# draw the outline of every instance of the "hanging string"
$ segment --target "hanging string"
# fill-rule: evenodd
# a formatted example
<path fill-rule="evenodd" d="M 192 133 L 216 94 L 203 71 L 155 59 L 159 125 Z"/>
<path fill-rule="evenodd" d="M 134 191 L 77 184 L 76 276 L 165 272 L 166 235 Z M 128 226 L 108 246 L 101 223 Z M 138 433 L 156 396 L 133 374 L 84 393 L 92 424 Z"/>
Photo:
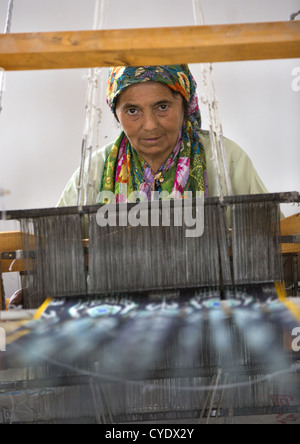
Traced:
<path fill-rule="evenodd" d="M 85 120 L 82 143 L 81 156 L 81 161 L 78 188 L 78 206 L 87 205 L 89 197 L 90 190 L 95 189 L 94 184 L 96 180 L 96 172 L 91 182 L 90 176 L 92 155 L 95 150 L 99 147 L 99 130 L 102 118 L 102 113 L 101 106 L 103 99 L 103 85 L 102 72 L 100 68 L 90 68 L 88 74 L 88 80 L 87 95 L 85 111 Z M 94 18 L 93 29 L 102 29 L 104 24 L 105 8 L 105 0 L 96 0 Z M 99 88 L 101 92 L 99 93 Z"/>
<path fill-rule="evenodd" d="M 11 27 L 13 8 L 14 4 L 14 0 L 10 0 L 8 5 L 8 9 L 7 14 L 5 26 L 4 33 L 10 33 Z M 4 201 L 4 196 L 10 193 L 8 191 L 0 188 L 0 212 L 1 216 L 0 220 L 4 220 L 6 219 L 6 215 Z M 5 70 L 2 68 L 0 68 L 0 115 L 2 111 L 2 99 L 3 93 L 5 90 Z"/>
<path fill-rule="evenodd" d="M 299 14 L 300 16 L 300 10 L 296 11 L 298 12 L 293 13 L 290 15 L 290 19 L 291 21 L 295 19 Z"/>
<path fill-rule="evenodd" d="M 85 112 L 85 124 L 83 134 L 81 156 L 81 162 L 78 189 L 78 206 L 86 205 L 87 201 L 88 192 L 90 185 L 89 177 L 90 177 L 91 162 L 93 147 L 93 137 L 94 131 L 93 131 L 97 116 L 99 122 L 101 119 L 101 114 L 97 107 L 97 97 L 99 68 L 94 68 L 89 70 L 88 80 L 87 97 Z"/>
<path fill-rule="evenodd" d="M 230 177 L 228 169 L 228 165 L 226 153 L 224 145 L 223 131 L 221 122 L 216 94 L 216 90 L 213 77 L 213 68 L 211 63 L 201 64 L 202 81 L 204 86 L 204 98 L 200 98 L 207 107 L 209 121 L 210 139 L 213 155 L 213 159 L 217 180 L 217 188 L 220 199 L 223 200 L 224 194 L 228 195 L 232 195 L 232 189 Z M 200 0 L 192 0 L 194 19 L 195 25 L 203 25 L 205 24 L 203 11 Z M 225 180 L 225 183 L 222 182 L 222 176 Z"/>
<path fill-rule="evenodd" d="M 96 126 L 94 130 L 95 134 L 95 152 L 100 148 L 99 144 L 100 136 L 100 127 L 102 119 L 102 112 L 101 105 L 105 102 L 105 98 L 106 80 L 104 74 L 104 70 L 99 71 L 98 90 L 99 94 L 98 95 L 99 104 L 100 104 L 98 108 L 99 116 Z M 96 12 L 95 17 L 95 21 L 98 16 L 98 23 L 96 20 L 94 25 L 96 29 L 102 29 L 106 28 L 107 12 L 107 4 L 105 0 L 101 0 L 101 4 L 98 0 L 96 6 L 98 9 L 99 13 Z M 96 194 L 100 191 L 96 189 L 96 183 L 99 177 L 98 162 L 97 166 L 94 170 L 94 176 L 89 180 L 89 188 L 86 194 L 86 200 L 88 197 L 89 189 L 93 190 L 92 202 L 95 202 Z"/>
<path fill-rule="evenodd" d="M 7 190 L 3 190 L 5 189 L 0 188 L 0 220 L 6 220 L 6 213 L 4 201 L 4 197 L 11 193 Z"/>
<path fill-rule="evenodd" d="M 14 4 L 14 0 L 10 0 L 8 5 L 8 9 L 7 14 L 5 26 L 4 33 L 10 33 L 11 27 L 13 8 Z M 2 98 L 3 92 L 5 89 L 5 72 L 3 68 L 0 68 L 0 115 L 2 111 Z"/>
<path fill-rule="evenodd" d="M 13 12 L 14 0 L 10 0 L 9 3 L 8 7 L 8 11 L 6 21 L 4 33 L 10 33 L 11 31 L 12 13 Z"/>

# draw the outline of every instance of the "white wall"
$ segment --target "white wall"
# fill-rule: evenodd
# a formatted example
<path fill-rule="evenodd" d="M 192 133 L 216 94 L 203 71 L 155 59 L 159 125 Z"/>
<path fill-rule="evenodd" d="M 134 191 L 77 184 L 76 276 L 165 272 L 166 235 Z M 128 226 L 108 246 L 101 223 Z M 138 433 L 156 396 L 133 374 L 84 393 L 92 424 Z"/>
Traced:
<path fill-rule="evenodd" d="M 74 170 L 79 166 L 87 83 L 86 79 L 87 69 L 6 72 L 6 89 L 2 102 L 3 110 L 0 116 L 0 187 L 11 191 L 5 199 L 5 209 L 39 208 L 55 206 L 63 189 Z M 292 70 L 300 66 L 300 58 L 268 61 L 214 63 L 214 75 L 223 126 L 224 134 L 239 144 L 250 156 L 260 176 L 270 192 L 300 190 L 300 158 L 299 141 L 300 91 L 292 90 Z M 92 28 L 95 0 L 15 0 L 11 32 L 23 32 L 83 30 Z M 106 0 L 105 28 L 118 28 L 193 25 L 194 20 L 191 0 Z M 289 20 L 290 14 L 300 9 L 299 0 L 202 0 L 206 24 L 213 24 L 247 22 L 282 21 Z M 104 115 L 101 131 L 101 143 L 108 143 L 119 132 L 106 104 L 102 103 Z M 3 32 L 7 10 L 8 0 L 0 0 L 0 31 Z M 299 211 L 299 206 L 285 205 L 283 209 L 286 216 Z M 198 83 L 200 83 L 200 65 L 190 65 Z M 203 108 L 203 127 L 207 129 L 207 119 Z M 0 230 L 6 229 L 7 224 L 0 221 Z"/>

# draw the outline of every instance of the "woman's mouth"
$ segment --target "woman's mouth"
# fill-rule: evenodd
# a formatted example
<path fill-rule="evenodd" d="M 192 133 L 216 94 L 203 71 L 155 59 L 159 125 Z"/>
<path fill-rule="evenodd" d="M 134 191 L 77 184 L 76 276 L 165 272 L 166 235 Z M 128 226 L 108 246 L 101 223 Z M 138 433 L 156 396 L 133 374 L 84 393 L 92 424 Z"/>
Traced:
<path fill-rule="evenodd" d="M 143 138 L 142 140 L 144 144 L 149 145 L 153 145 L 157 143 L 161 138 L 161 136 L 157 137 L 149 138 Z"/>

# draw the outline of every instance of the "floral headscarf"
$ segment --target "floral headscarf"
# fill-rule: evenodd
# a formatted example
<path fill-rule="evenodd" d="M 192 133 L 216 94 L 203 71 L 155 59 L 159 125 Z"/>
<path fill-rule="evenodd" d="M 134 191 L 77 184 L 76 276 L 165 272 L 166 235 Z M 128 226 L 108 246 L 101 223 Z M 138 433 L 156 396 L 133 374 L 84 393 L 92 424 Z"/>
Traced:
<path fill-rule="evenodd" d="M 187 113 L 177 143 L 169 157 L 156 174 L 152 173 L 151 169 L 130 143 L 123 131 L 115 142 L 112 149 L 105 162 L 101 186 L 101 191 L 110 191 L 114 193 L 116 203 L 124 199 L 122 184 L 126 184 L 127 197 L 133 192 L 138 191 L 143 192 L 150 201 L 152 197 L 152 191 L 168 191 L 170 198 L 181 198 L 185 191 L 191 191 L 195 197 L 197 191 L 202 191 L 207 196 L 206 164 L 204 149 L 198 133 L 201 126 L 201 119 L 196 92 L 196 83 L 187 65 L 170 65 L 164 66 L 120 67 L 114 67 L 110 69 L 107 90 L 107 102 L 114 115 L 118 97 L 125 88 L 140 82 L 155 81 L 166 85 L 173 90 L 181 94 L 187 104 Z"/>

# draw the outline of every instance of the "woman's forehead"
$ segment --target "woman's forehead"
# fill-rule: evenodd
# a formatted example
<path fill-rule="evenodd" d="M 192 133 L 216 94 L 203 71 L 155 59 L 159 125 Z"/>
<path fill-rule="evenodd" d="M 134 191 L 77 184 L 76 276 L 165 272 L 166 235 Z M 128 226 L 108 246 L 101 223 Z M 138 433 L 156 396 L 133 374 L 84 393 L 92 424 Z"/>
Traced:
<path fill-rule="evenodd" d="M 122 103 L 127 102 L 137 103 L 142 101 L 147 100 L 155 102 L 158 100 L 162 100 L 166 99 L 173 100 L 174 96 L 173 92 L 170 87 L 159 82 L 151 81 L 147 81 L 134 84 L 124 89 L 120 94 L 117 101 L 117 106 Z M 180 96 L 180 94 L 177 95 Z"/>

